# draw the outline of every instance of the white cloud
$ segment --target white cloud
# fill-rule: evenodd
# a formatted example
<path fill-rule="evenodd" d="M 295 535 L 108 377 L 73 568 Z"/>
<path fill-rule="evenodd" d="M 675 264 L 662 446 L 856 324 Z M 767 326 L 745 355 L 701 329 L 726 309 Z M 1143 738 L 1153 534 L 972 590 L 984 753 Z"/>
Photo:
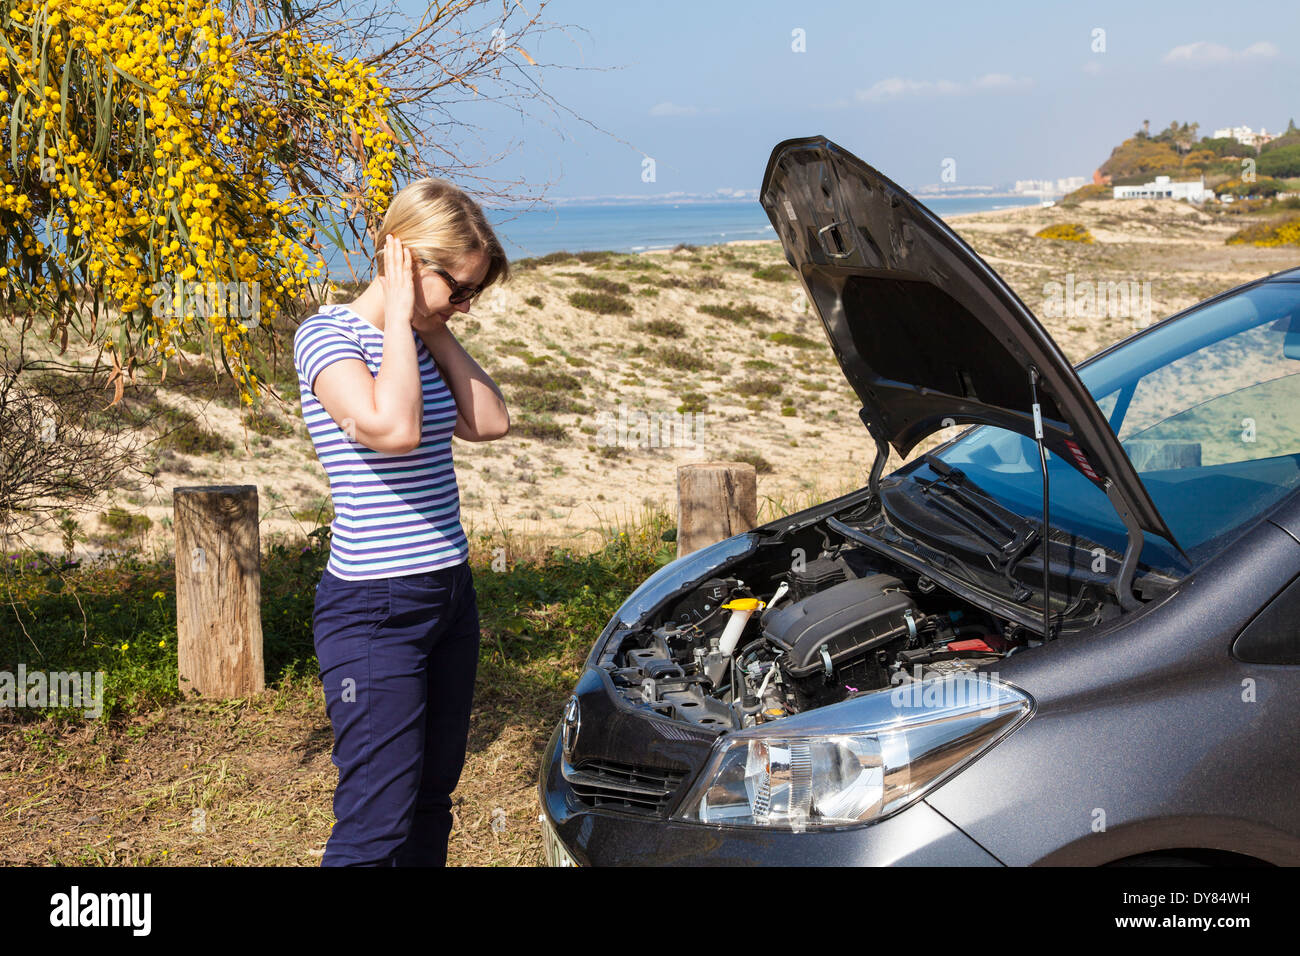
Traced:
<path fill-rule="evenodd" d="M 1027 78 L 1017 78 L 1007 74 L 990 73 L 976 79 L 972 85 L 975 90 L 1013 90 L 1024 89 L 1032 85 L 1032 81 Z"/>
<path fill-rule="evenodd" d="M 1026 89 L 1031 86 L 1033 81 L 1027 78 L 1018 78 L 1007 74 L 989 73 L 965 83 L 948 80 L 916 80 L 899 77 L 892 77 L 878 81 L 868 88 L 856 91 L 855 98 L 863 102 L 883 102 L 907 96 L 943 96 L 960 95 L 972 92 L 1002 92 Z"/>
<path fill-rule="evenodd" d="M 1278 55 L 1279 51 L 1276 45 L 1268 41 L 1255 42 L 1239 51 L 1235 51 L 1223 45 L 1207 41 L 1198 41 L 1174 47 L 1163 57 L 1162 62 L 1166 64 L 1199 66 L 1253 59 L 1267 59 Z"/>

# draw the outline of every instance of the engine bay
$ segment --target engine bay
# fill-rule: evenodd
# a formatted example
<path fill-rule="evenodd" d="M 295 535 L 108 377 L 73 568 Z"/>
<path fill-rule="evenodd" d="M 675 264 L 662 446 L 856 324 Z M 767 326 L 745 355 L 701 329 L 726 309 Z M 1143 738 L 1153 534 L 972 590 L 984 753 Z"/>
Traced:
<path fill-rule="evenodd" d="M 608 673 L 618 693 L 628 702 L 663 717 L 719 732 L 752 726 L 832 704 L 860 694 L 997 660 L 1038 641 L 1039 635 L 1016 623 L 999 618 L 937 586 L 934 581 L 838 535 L 820 523 L 760 545 L 757 551 L 672 599 L 635 628 L 614 632 L 595 662 Z"/>

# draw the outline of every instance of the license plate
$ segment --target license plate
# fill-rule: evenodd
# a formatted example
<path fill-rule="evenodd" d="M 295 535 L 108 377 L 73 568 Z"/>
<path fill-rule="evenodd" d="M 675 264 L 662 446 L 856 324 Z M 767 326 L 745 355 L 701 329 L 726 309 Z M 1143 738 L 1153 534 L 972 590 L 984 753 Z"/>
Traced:
<path fill-rule="evenodd" d="M 544 860 L 545 866 L 560 867 L 574 867 L 578 865 L 559 839 L 547 817 L 543 814 L 538 816 L 541 824 Z"/>

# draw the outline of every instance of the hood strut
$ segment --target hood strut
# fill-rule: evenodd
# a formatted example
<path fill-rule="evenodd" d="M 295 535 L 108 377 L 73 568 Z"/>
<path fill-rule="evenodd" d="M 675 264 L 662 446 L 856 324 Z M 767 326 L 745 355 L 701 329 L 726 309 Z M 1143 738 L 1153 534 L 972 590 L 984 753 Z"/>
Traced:
<path fill-rule="evenodd" d="M 1125 526 L 1127 533 L 1127 544 L 1111 588 L 1122 608 L 1127 611 L 1136 610 L 1143 606 L 1133 593 L 1133 582 L 1138 559 L 1145 541 L 1142 529 L 1126 505 L 1111 480 L 1107 479 L 1105 483 L 1105 492 Z"/>
<path fill-rule="evenodd" d="M 876 455 L 869 475 L 868 486 L 870 499 L 879 503 L 879 484 L 887 464 L 890 452 L 890 444 L 886 439 L 875 433 L 872 423 L 869 418 L 869 409 L 863 407 L 859 412 L 859 416 L 873 437 L 876 445 Z"/>
<path fill-rule="evenodd" d="M 1052 637 L 1050 599 L 1051 595 L 1050 559 L 1049 474 L 1042 421 L 1041 407 L 1038 396 L 1037 388 L 1039 373 L 1035 366 L 1029 365 L 1029 379 L 1035 439 L 1039 453 L 1042 475 L 1042 527 L 1043 573 L 1043 641 L 1050 641 Z"/>

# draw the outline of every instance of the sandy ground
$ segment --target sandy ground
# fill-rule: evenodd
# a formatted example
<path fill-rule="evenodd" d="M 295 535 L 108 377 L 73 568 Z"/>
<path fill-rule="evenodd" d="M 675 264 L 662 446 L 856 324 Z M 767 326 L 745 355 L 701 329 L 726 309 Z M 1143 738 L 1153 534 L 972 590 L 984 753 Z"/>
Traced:
<path fill-rule="evenodd" d="M 584 410 L 552 415 L 559 427 L 543 440 L 516 433 L 497 443 L 456 445 L 466 521 L 478 550 L 504 544 L 516 554 L 548 542 L 597 543 L 599 527 L 638 519 L 648 507 L 673 507 L 675 466 L 688 461 L 753 453 L 771 464 L 757 484 L 768 510 L 795 507 L 862 484 L 872 455 L 854 403 L 814 317 L 795 308 L 796 282 L 752 277 L 756 267 L 784 262 L 777 244 L 768 242 L 626 258 L 638 267 L 615 269 L 566 263 L 525 271 L 463 324 L 466 347 L 494 374 L 573 374 L 563 393 Z M 60 732 L 46 722 L 0 731 L 0 864 L 90 865 L 318 865 L 329 830 L 335 774 L 318 680 L 288 679 L 247 701 L 191 701 L 134 716 L 120 728 L 91 723 Z M 952 223 L 1044 320 L 1071 359 L 1079 360 L 1145 323 L 1145 315 L 1046 315 L 1053 283 L 1150 283 L 1153 319 L 1225 288 L 1297 264 L 1297 251 L 1223 245 L 1239 218 L 1221 222 L 1180 204 L 1100 202 L 1074 210 L 1030 208 L 961 217 Z M 466 769 L 456 793 L 449 863 L 514 866 L 541 862 L 536 785 L 537 764 L 581 661 L 550 659 L 530 665 L 523 683 L 505 667 L 503 654 L 481 659 Z M 263 537 L 300 534 L 314 525 L 308 514 L 327 500 L 327 483 L 291 400 L 277 415 L 290 434 L 276 439 L 245 430 L 233 405 L 164 387 L 158 398 L 199 415 L 209 428 L 237 441 L 234 453 L 166 456 L 155 482 L 119 488 L 86 511 L 78 553 L 102 547 L 94 515 L 112 502 L 154 519 L 146 546 L 169 548 L 170 491 L 177 485 L 255 483 L 260 488 Z M 598 418 L 623 406 L 650 413 L 672 413 L 690 392 L 706 407 L 705 428 L 690 447 L 631 448 L 602 442 Z M 583 274 L 628 283 L 632 315 L 597 316 L 568 304 Z M 1083 222 L 1098 240 L 1092 245 L 1034 239 L 1034 231 L 1061 221 Z M 696 306 L 728 304 L 763 308 L 772 318 L 739 322 L 700 313 Z M 506 385 L 517 424 L 538 416 L 522 406 L 537 396 L 519 385 Z M 656 351 L 667 346 L 687 352 L 705 367 L 670 369 Z M 798 348 L 759 338 L 774 331 L 807 336 L 819 347 Z M 58 536 L 50 533 L 34 540 L 60 551 Z M 681 334 L 648 322 L 681 322 Z"/>
<path fill-rule="evenodd" d="M 874 455 L 851 393 L 776 241 L 750 242 L 685 251 L 644 253 L 590 264 L 558 263 L 522 271 L 452 325 L 467 348 L 491 374 L 571 375 L 578 381 L 559 388 L 581 411 L 548 413 L 520 408 L 516 397 L 536 392 L 503 384 L 515 424 L 541 419 L 555 424 L 549 437 L 528 437 L 522 426 L 497 443 L 454 442 L 463 520 L 477 548 L 505 546 L 517 556 L 551 542 L 579 549 L 599 544 L 602 532 L 635 521 L 649 508 L 675 513 L 676 468 L 687 462 L 747 457 L 771 468 L 759 474 L 760 517 L 795 509 L 863 485 Z M 1183 203 L 1098 201 L 1074 209 L 1030 207 L 954 217 L 950 223 L 999 273 L 1041 319 L 1069 357 L 1077 361 L 1144 325 L 1238 283 L 1297 264 L 1297 251 L 1224 245 L 1224 238 L 1243 224 L 1241 216 L 1212 216 Z M 112 503 L 149 516 L 153 526 L 135 540 L 148 551 L 171 550 L 171 490 L 179 485 L 256 484 L 260 490 L 262 539 L 299 536 L 316 525 L 311 516 L 328 505 L 328 485 L 300 419 L 296 391 L 273 413 L 292 433 L 276 439 L 246 431 L 235 406 L 162 387 L 157 397 L 200 417 L 208 429 L 236 440 L 234 453 L 167 456 L 153 481 L 134 476 L 83 511 L 77 553 L 87 554 L 124 544 L 106 539 L 97 515 Z M 600 315 L 573 307 L 568 296 L 583 290 L 582 275 L 627 284 L 631 315 Z M 1133 290 L 1129 304 L 1105 298 L 1092 315 L 1061 309 L 1062 290 L 1091 284 Z M 1094 234 L 1095 244 L 1038 239 L 1032 234 L 1054 222 L 1080 222 Z M 678 427 L 675 435 L 659 434 L 659 447 L 641 447 L 636 422 L 652 420 Z M 707 305 L 760 308 L 768 317 L 738 321 L 697 311 Z M 49 529 L 26 540 L 53 553 L 61 550 L 59 534 Z M 778 331 L 813 340 L 815 348 L 778 344 L 763 337 Z M 681 417 L 677 411 L 694 392 L 696 413 Z M 776 279 L 755 278 L 754 269 L 775 265 Z M 664 321 L 680 323 L 681 331 L 652 325 Z M 632 433 L 617 433 L 621 414 Z M 665 361 L 662 348 L 684 353 Z"/>

